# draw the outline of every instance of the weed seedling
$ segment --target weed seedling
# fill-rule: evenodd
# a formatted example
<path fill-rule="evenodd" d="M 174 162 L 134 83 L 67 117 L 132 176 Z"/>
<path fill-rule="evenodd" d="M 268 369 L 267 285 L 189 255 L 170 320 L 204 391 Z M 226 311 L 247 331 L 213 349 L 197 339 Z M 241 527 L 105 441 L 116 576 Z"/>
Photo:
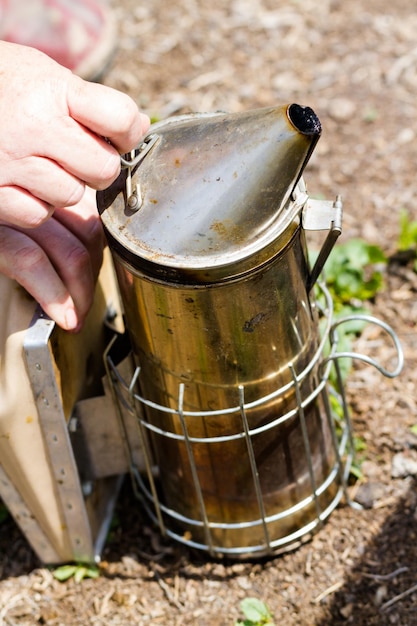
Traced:
<path fill-rule="evenodd" d="M 250 597 L 243 600 L 240 604 L 240 608 L 246 619 L 242 620 L 238 619 L 235 623 L 235 626 L 263 626 L 265 625 L 274 626 L 270 612 L 265 603 L 255 598 Z"/>

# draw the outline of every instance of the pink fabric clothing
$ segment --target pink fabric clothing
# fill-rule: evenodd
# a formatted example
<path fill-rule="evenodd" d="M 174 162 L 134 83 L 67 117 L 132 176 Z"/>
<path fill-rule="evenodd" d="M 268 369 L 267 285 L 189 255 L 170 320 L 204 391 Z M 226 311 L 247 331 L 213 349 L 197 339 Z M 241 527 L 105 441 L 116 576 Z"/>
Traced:
<path fill-rule="evenodd" d="M 114 22 L 105 5 L 97 0 L 0 0 L 0 39 L 33 47 L 44 52 L 61 64 L 86 78 L 94 78 L 105 66 L 115 46 L 115 29 Z"/>

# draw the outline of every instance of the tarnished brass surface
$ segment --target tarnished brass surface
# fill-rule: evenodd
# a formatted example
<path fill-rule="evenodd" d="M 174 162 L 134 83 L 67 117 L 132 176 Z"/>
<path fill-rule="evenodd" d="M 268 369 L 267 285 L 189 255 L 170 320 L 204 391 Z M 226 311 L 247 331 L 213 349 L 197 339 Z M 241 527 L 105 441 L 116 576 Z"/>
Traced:
<path fill-rule="evenodd" d="M 302 243 L 302 230 L 297 228 L 284 250 L 273 263 L 245 278 L 209 288 L 161 284 L 136 275 L 115 255 L 118 278 L 125 305 L 125 314 L 137 362 L 140 366 L 140 393 L 146 399 L 171 408 L 177 408 L 180 382 L 185 384 L 184 411 L 216 410 L 239 405 L 238 385 L 244 385 L 246 404 L 255 401 L 289 384 L 293 378 L 287 364 L 292 363 L 297 374 L 305 369 L 317 348 L 317 323 L 305 288 L 307 272 Z M 187 417 L 186 422 L 188 435 L 204 441 L 193 444 L 193 453 L 209 522 L 229 523 L 259 520 L 260 514 L 246 444 L 244 438 L 218 443 L 207 443 L 204 439 L 241 433 L 243 428 L 240 413 L 205 417 Z M 288 509 L 312 494 L 313 490 L 298 413 L 280 425 L 251 437 L 267 516 Z M 187 518 L 202 519 L 185 442 L 154 433 L 152 442 L 165 504 Z M 325 416 L 315 401 L 306 410 L 306 421 L 316 485 L 323 483 L 335 462 Z M 265 425 L 298 406 L 293 387 L 288 393 L 247 412 L 250 430 Z M 220 545 L 255 545 L 263 541 L 263 527 L 258 525 L 252 528 L 213 531 L 213 538 Z M 309 508 L 271 525 L 271 539 L 286 535 L 316 517 L 314 502 Z M 179 417 L 147 408 L 147 419 L 167 433 L 183 434 Z M 302 386 L 303 399 L 307 398 L 318 382 L 313 371 Z M 320 499 L 323 510 L 334 495 L 337 485 L 333 484 Z M 204 541 L 203 529 L 186 528 L 194 540 Z"/>
<path fill-rule="evenodd" d="M 134 213 L 128 208 L 124 176 L 99 197 L 99 207 L 112 251 L 133 350 L 140 369 L 139 388 L 143 398 L 165 407 L 178 408 L 179 384 L 184 384 L 184 411 L 220 411 L 219 415 L 184 417 L 189 437 L 193 438 L 191 462 L 179 416 L 148 407 L 145 418 L 163 433 L 152 433 L 151 446 L 159 472 L 163 503 L 184 518 L 225 524 L 226 528 L 212 528 L 212 539 L 218 546 L 252 546 L 265 543 L 263 524 L 244 525 L 289 509 L 313 494 L 314 486 L 323 484 L 335 462 L 327 422 L 318 399 L 306 404 L 305 417 L 309 451 L 303 437 L 292 371 L 302 373 L 317 351 L 318 324 L 308 290 L 309 272 L 299 206 L 291 196 L 320 134 L 320 125 L 312 110 L 293 105 L 232 115 L 187 116 L 162 123 L 152 130 L 161 137 L 137 167 L 128 186 L 139 184 L 142 207 Z M 270 540 L 289 534 L 317 517 L 316 503 L 324 510 L 338 489 L 333 481 L 323 494 L 299 511 L 269 525 Z M 264 511 L 260 505 L 239 410 L 231 414 L 222 411 L 239 405 L 239 385 L 244 386 L 245 404 L 255 402 L 288 385 L 288 391 L 245 411 L 251 430 L 264 427 L 263 431 L 250 436 Z M 300 385 L 301 400 L 306 400 L 318 385 L 316 366 Z M 196 541 L 205 543 L 204 528 L 179 521 L 179 527 Z M 192 468 L 194 462 L 204 504 L 201 508 Z M 294 408 L 296 414 L 273 427 L 269 426 Z M 230 437 L 222 441 L 211 441 L 219 437 Z"/>

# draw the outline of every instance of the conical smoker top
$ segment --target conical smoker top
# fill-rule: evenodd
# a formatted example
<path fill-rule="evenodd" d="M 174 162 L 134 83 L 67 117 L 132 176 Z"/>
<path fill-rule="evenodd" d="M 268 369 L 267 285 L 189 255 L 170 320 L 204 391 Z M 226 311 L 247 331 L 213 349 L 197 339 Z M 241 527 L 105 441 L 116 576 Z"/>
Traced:
<path fill-rule="evenodd" d="M 132 186 L 138 185 L 141 203 L 137 210 L 130 209 L 126 192 L 126 169 L 108 190 L 98 193 L 98 204 L 102 219 L 113 248 L 132 265 L 142 267 L 151 273 L 170 272 L 192 272 L 195 279 L 202 269 L 206 278 L 210 268 L 225 268 L 249 258 L 273 242 L 294 218 L 289 200 L 321 132 L 320 121 L 310 108 L 293 104 L 239 113 L 193 114 L 170 119 L 152 126 L 151 133 L 156 142 L 132 173 Z"/>

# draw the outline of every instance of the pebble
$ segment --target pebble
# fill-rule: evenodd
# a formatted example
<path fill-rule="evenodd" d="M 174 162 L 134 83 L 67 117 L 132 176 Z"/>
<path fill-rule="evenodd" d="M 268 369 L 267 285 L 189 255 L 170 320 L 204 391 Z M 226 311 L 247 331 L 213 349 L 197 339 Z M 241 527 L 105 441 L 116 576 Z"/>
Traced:
<path fill-rule="evenodd" d="M 366 509 L 372 508 L 377 500 L 381 499 L 384 494 L 384 487 L 382 483 L 376 482 L 368 482 L 359 486 L 359 487 L 355 496 L 355 501 L 362 505 Z"/>
<path fill-rule="evenodd" d="M 356 105 L 352 100 L 345 98 L 336 98 L 329 101 L 328 106 L 328 115 L 336 121 L 347 121 L 351 119 L 354 115 L 356 110 Z"/>
<path fill-rule="evenodd" d="M 374 600 L 375 605 L 380 607 L 385 600 L 388 594 L 388 590 L 386 585 L 380 585 L 377 589 L 375 593 Z"/>
<path fill-rule="evenodd" d="M 348 619 L 352 614 L 354 606 L 353 603 L 349 603 L 340 609 L 340 614 L 341 614 L 343 618 Z"/>
<path fill-rule="evenodd" d="M 252 583 L 247 576 L 240 576 L 236 578 L 237 582 L 237 583 L 241 589 L 248 590 L 252 588 Z"/>
<path fill-rule="evenodd" d="M 400 452 L 395 454 L 392 460 L 392 464 L 391 473 L 392 478 L 403 478 L 409 476 L 413 476 L 417 475 L 417 460 L 404 452 Z"/>
<path fill-rule="evenodd" d="M 397 139 L 397 144 L 399 145 L 403 145 L 411 142 L 414 141 L 415 137 L 415 133 L 413 129 L 408 127 L 405 127 L 398 132 Z"/>

